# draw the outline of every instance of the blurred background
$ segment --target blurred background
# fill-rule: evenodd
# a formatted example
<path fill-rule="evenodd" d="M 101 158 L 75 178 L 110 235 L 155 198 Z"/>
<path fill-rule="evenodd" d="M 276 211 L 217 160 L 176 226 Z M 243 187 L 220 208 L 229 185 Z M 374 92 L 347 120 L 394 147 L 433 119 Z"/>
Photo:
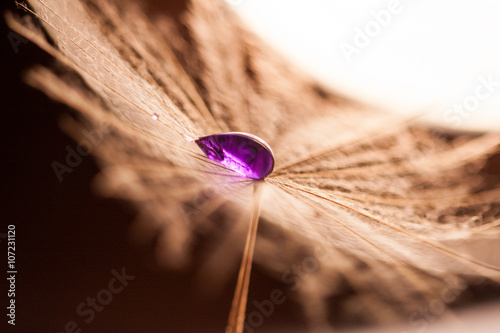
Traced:
<path fill-rule="evenodd" d="M 154 264 L 152 249 L 138 248 L 130 242 L 129 227 L 135 217 L 135 211 L 117 200 L 99 198 L 91 185 L 98 168 L 92 157 L 84 157 L 80 165 L 59 182 L 51 166 L 54 161 L 63 162 L 68 154 L 67 147 L 73 148 L 77 145 L 58 128 L 61 115 L 73 112 L 65 106 L 54 103 L 43 94 L 26 86 L 20 77 L 24 71 L 36 64 L 51 65 L 51 57 L 21 38 L 13 48 L 10 32 L 2 19 L 2 39 L 1 136 L 2 176 L 0 211 L 0 247 L 5 254 L 6 225 L 16 225 L 16 260 L 18 267 L 16 286 L 16 327 L 8 326 L 8 332 L 65 332 L 68 322 L 74 321 L 83 332 L 221 332 L 225 325 L 234 287 L 230 285 L 217 297 L 204 296 L 194 285 L 192 271 L 174 272 L 162 270 Z M 431 121 L 454 128 L 499 129 L 500 124 L 498 111 L 500 90 L 499 45 L 496 40 L 500 28 L 494 1 L 400 1 L 297 1 L 227 0 L 228 4 L 258 33 L 293 62 L 326 84 L 349 95 L 397 112 L 412 112 L 431 107 L 436 110 Z M 77 306 L 107 288 L 114 269 L 120 272 L 124 267 L 127 274 L 136 277 L 88 324 L 76 312 Z M 287 301 L 259 328 L 258 332 L 277 331 L 277 327 L 300 332 L 306 328 L 298 303 Z M 469 317 L 464 316 L 454 332 L 466 332 L 473 328 L 486 332 L 495 326 L 493 313 L 499 313 L 497 303 Z M 268 299 L 270 290 L 287 288 L 268 277 L 256 267 L 253 272 L 249 300 Z M 182 1 L 170 1 L 162 5 L 175 16 L 185 7 Z M 470 302 L 487 298 L 487 292 L 463 294 Z M 414 332 L 420 329 L 404 323 L 393 332 Z M 16 11 L 14 2 L 3 3 L 1 8 Z M 439 327 L 426 332 L 444 331 Z M 462 111 L 453 108 L 457 102 Z M 5 317 L 0 325 L 6 327 Z M 7 299 L 2 296 L 2 307 Z"/>
<path fill-rule="evenodd" d="M 385 109 L 404 114 L 412 114 L 431 111 L 424 119 L 438 125 L 456 129 L 479 130 L 500 130 L 500 44 L 497 39 L 500 34 L 500 2 L 492 0 L 444 0 L 440 1 L 418 0 L 314 0 L 308 1 L 266 0 L 225 0 L 248 25 L 271 45 L 303 69 L 325 84 L 349 95 Z"/>

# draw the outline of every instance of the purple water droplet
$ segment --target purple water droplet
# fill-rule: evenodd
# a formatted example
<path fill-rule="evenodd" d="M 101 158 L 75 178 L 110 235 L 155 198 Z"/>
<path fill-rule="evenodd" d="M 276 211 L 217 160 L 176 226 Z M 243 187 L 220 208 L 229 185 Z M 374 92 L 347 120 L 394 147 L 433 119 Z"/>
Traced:
<path fill-rule="evenodd" d="M 248 178 L 257 179 L 262 179 L 271 173 L 274 167 L 274 158 L 272 150 L 267 143 L 258 137 L 250 134 L 239 132 L 229 132 L 226 133 L 211 135 L 199 138 L 195 141 L 208 158 L 214 161 L 218 162 L 232 170 Z"/>
<path fill-rule="evenodd" d="M 154 120 L 158 120 L 159 119 L 159 115 L 156 113 L 155 112 L 152 116 L 153 121 Z"/>

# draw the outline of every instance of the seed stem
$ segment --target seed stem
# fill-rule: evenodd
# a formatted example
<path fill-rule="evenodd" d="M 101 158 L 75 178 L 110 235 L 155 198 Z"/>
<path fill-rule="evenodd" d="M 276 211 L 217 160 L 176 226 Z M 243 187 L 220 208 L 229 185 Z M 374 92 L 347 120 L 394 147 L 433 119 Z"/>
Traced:
<path fill-rule="evenodd" d="M 235 290 L 226 328 L 226 333 L 241 333 L 243 332 L 246 308 L 250 276 L 256 239 L 260 212 L 262 181 L 256 181 L 254 184 L 252 206 L 252 215 L 246 239 L 246 242 L 240 267 L 237 284 Z"/>

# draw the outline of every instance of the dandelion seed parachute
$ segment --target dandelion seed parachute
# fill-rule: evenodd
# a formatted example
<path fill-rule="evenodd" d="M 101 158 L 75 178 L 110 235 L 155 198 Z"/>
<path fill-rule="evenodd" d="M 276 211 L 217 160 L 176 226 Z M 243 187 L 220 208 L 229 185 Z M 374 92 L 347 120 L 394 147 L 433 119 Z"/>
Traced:
<path fill-rule="evenodd" d="M 448 135 L 438 136 L 431 129 L 413 126 L 336 94 L 320 90 L 244 29 L 227 9 L 215 1 L 193 0 L 185 25 L 179 29 L 164 21 L 152 22 L 133 1 L 116 3 L 100 0 L 64 2 L 45 0 L 31 2 L 59 47 L 54 47 L 28 29 L 17 31 L 36 43 L 82 77 L 91 89 L 72 85 L 48 70 L 30 72 L 30 84 L 79 111 L 89 122 L 83 128 L 109 123 L 113 126 L 94 153 L 101 161 L 103 173 L 101 187 L 106 194 L 134 202 L 148 224 L 162 242 L 160 255 L 178 260 L 189 255 L 191 235 L 201 224 L 205 233 L 216 229 L 225 236 L 204 263 L 215 263 L 224 270 L 206 269 L 212 272 L 228 271 L 240 253 L 245 223 L 230 223 L 241 232 L 235 236 L 219 230 L 221 217 L 238 222 L 249 202 L 248 179 L 234 181 L 222 164 L 209 162 L 187 138 L 199 138 L 197 144 L 203 149 L 231 131 L 249 132 L 265 138 L 273 147 L 277 168 L 264 181 L 260 211 L 261 223 L 285 236 L 261 233 L 255 249 L 255 261 L 279 278 L 292 267 L 308 258 L 318 260 L 318 268 L 305 274 L 297 290 L 311 318 L 319 323 L 330 312 L 326 301 L 347 290 L 354 294 L 352 300 L 335 309 L 350 313 L 361 313 L 372 321 L 384 321 L 410 314 L 439 296 L 449 277 L 485 276 L 500 282 L 498 262 L 478 259 L 459 246 L 466 241 L 479 245 L 488 240 L 498 243 L 500 181 L 497 173 L 486 178 L 483 168 L 489 158 L 498 152 L 500 137 L 495 134 L 464 136 L 455 140 Z M 189 223 L 185 223 L 184 202 L 198 204 L 199 214 L 191 214 Z M 203 196 L 207 184 L 216 189 L 226 185 L 227 193 Z M 252 176 L 259 179 L 272 170 L 269 162 Z M 163 109 L 160 118 L 151 122 L 151 114 Z M 189 31 L 189 40 L 183 40 L 184 31 Z M 84 130 L 74 136 L 84 139 Z"/>

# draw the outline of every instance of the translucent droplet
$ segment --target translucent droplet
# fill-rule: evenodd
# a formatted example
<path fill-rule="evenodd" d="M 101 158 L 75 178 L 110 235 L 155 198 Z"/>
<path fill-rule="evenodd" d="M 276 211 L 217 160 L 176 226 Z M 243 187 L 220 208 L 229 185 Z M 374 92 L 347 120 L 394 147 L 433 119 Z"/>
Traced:
<path fill-rule="evenodd" d="M 155 112 L 152 116 L 153 121 L 154 120 L 158 120 L 159 119 L 159 115 L 156 113 Z"/>
<path fill-rule="evenodd" d="M 199 138 L 195 141 L 208 158 L 214 161 L 218 162 L 241 175 L 254 179 L 263 179 L 271 173 L 274 167 L 274 156 L 272 151 L 268 144 L 257 136 L 246 133 L 238 132 L 230 132 L 226 133 L 211 135 Z"/>

